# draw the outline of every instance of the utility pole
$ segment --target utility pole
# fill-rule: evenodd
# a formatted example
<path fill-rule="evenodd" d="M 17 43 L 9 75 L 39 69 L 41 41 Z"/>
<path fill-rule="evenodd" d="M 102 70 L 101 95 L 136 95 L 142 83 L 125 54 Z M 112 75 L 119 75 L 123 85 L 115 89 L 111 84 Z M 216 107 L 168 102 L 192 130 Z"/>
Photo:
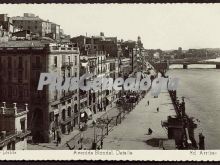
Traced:
<path fill-rule="evenodd" d="M 96 137 L 96 121 L 94 119 L 92 123 L 93 124 L 94 130 L 94 140 L 92 145 L 92 149 L 96 149 L 97 148 Z"/>

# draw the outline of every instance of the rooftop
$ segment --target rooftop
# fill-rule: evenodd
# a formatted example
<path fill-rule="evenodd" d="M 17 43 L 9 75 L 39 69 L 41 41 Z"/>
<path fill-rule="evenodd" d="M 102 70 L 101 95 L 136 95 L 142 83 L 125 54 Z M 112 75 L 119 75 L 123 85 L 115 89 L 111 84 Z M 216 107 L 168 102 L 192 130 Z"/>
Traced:
<path fill-rule="evenodd" d="M 14 20 L 23 20 L 36 21 L 46 21 L 38 17 L 25 17 L 17 16 L 15 17 L 11 17 L 13 21 Z"/>
<path fill-rule="evenodd" d="M 49 44 L 49 42 L 47 41 L 40 41 L 34 40 L 32 41 L 12 41 L 4 42 L 0 42 L 0 48 L 7 48 L 9 47 L 14 48 L 18 47 L 20 48 L 35 47 L 45 47 L 45 44 Z"/>

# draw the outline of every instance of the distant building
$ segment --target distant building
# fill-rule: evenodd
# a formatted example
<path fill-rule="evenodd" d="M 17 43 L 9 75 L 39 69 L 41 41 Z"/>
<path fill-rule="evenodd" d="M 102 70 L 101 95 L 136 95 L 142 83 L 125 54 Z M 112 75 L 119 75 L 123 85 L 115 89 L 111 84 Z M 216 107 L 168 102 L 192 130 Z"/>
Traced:
<path fill-rule="evenodd" d="M 71 42 L 76 43 L 78 44 L 81 52 L 98 51 L 105 51 L 108 58 L 109 57 L 116 57 L 118 56 L 117 37 L 105 37 L 103 31 L 102 33 L 101 31 L 100 36 L 94 36 L 90 37 L 84 36 L 81 35 L 81 36 L 74 37 L 70 39 Z"/>
<path fill-rule="evenodd" d="M 130 58 L 122 58 L 120 61 L 120 67 L 122 75 L 127 76 L 132 72 L 132 65 L 131 64 L 132 62 Z"/>
<path fill-rule="evenodd" d="M 58 25 L 54 23 L 52 23 L 51 26 L 51 33 L 55 34 L 54 35 L 54 38 L 52 39 L 59 40 L 60 38 L 60 25 Z"/>
<path fill-rule="evenodd" d="M 128 58 L 132 59 L 131 60 L 131 62 L 132 72 L 136 72 L 137 70 L 137 56 L 138 50 L 137 43 L 135 41 L 129 40 L 128 41 L 124 41 L 121 45 L 123 54 L 123 57 Z"/>
<path fill-rule="evenodd" d="M 21 31 L 20 31 L 12 33 L 12 35 L 11 39 L 14 40 L 31 40 L 31 34 L 29 30 L 23 30 Z"/>
<path fill-rule="evenodd" d="M 69 127 L 72 131 L 79 124 L 78 93 L 78 89 L 69 92 L 59 91 L 51 91 L 47 86 L 41 91 L 37 90 L 40 74 L 43 72 L 54 72 L 63 77 L 79 77 L 79 49 L 75 45 L 61 44 L 53 44 L 46 41 L 10 41 L 5 43 L 0 43 L 0 92 L 0 101 L 4 101 L 10 103 L 16 102 L 20 104 L 28 103 L 30 111 L 28 115 L 28 127 L 32 132 L 34 142 L 48 142 L 56 136 L 54 132 L 58 129 L 60 129 L 62 133 L 66 133 Z"/>
<path fill-rule="evenodd" d="M 0 150 L 26 150 L 27 148 L 27 137 L 30 133 L 31 132 L 27 130 L 27 114 L 29 110 L 28 109 L 27 104 L 22 106 L 15 103 L 14 104 L 13 106 L 8 105 L 4 102 L 3 101 L 3 105 L 0 110 Z"/>
<path fill-rule="evenodd" d="M 8 32 L 10 33 L 14 32 L 14 28 L 13 26 L 12 19 L 10 17 L 9 18 L 7 14 L 0 14 L 0 25 L 2 28 L 3 29 Z"/>
<path fill-rule="evenodd" d="M 41 37 L 45 37 L 47 33 L 48 34 L 52 32 L 52 23 L 47 20 L 44 20 L 33 14 L 28 13 L 24 13 L 23 17 L 19 16 L 13 17 L 11 18 L 12 20 L 13 25 L 20 28 L 24 30 L 28 30 L 32 32 L 33 33 L 37 34 Z"/>

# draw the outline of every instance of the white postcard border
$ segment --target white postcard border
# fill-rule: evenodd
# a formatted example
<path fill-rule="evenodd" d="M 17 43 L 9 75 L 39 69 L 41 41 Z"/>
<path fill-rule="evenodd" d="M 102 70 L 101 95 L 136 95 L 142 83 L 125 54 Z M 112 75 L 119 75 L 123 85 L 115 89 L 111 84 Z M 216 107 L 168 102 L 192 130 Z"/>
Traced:
<path fill-rule="evenodd" d="M 0 160 L 64 160 L 68 161 L 69 160 L 115 160 L 120 161 L 118 160 L 127 161 L 220 161 L 220 150 L 176 150 L 178 151 L 170 150 L 69 150 L 71 151 L 65 150 L 18 150 L 12 151 L 6 150 L 4 151 L 0 151 Z"/>

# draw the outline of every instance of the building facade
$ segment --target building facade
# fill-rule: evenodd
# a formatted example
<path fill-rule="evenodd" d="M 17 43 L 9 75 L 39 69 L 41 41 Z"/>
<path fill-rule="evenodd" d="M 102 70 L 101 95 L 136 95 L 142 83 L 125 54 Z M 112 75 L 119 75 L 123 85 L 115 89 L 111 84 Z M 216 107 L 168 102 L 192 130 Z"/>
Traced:
<path fill-rule="evenodd" d="M 68 45 L 69 44 L 61 45 L 38 41 L 8 41 L 10 42 L 0 44 L 0 60 L 1 64 L 0 75 L 0 90 L 2 91 L 0 95 L 0 100 L 11 103 L 15 102 L 22 103 L 28 103 L 30 111 L 28 115 L 28 128 L 32 131 L 33 141 L 36 142 L 48 142 L 56 136 L 55 131 L 60 129 L 62 133 L 66 133 L 68 129 L 73 130 L 79 122 L 78 89 L 71 91 L 64 91 L 50 90 L 49 87 L 45 87 L 41 92 L 37 90 L 40 74 L 44 72 L 49 73 L 55 73 L 65 79 L 65 77 L 79 77 L 79 50 L 74 44 Z"/>
<path fill-rule="evenodd" d="M 24 13 L 23 17 L 19 16 L 10 18 L 12 19 L 12 21 L 13 25 L 21 29 L 25 30 L 29 30 L 37 35 L 41 37 L 45 37 L 47 33 L 48 34 L 52 32 L 52 23 L 47 20 L 44 20 L 33 14 L 28 13 Z"/>
<path fill-rule="evenodd" d="M 26 104 L 22 106 L 15 103 L 13 105 L 7 105 L 6 102 L 3 102 L 0 111 L 0 150 L 26 150 L 27 148 L 27 137 L 30 133 L 31 132 L 27 130 L 27 114 L 29 110 L 28 109 L 27 104 Z"/>

